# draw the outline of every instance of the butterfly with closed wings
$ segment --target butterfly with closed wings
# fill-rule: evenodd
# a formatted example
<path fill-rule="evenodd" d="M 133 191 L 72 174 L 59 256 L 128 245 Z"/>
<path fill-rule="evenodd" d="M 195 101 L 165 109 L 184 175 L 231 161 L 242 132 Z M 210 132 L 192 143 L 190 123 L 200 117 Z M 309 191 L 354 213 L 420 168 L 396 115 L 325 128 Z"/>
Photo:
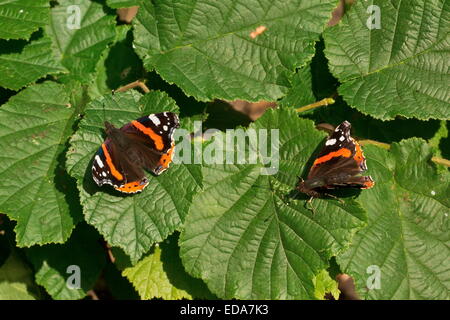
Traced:
<path fill-rule="evenodd" d="M 348 121 L 344 121 L 338 126 L 325 143 L 325 145 L 314 162 L 309 172 L 307 179 L 299 181 L 296 189 L 301 192 L 307 194 L 313 198 L 320 197 L 326 190 L 330 189 L 351 187 L 353 188 L 368 189 L 373 187 L 375 183 L 371 177 L 362 175 L 363 172 L 367 170 L 366 161 L 361 148 L 358 142 L 350 136 L 351 125 Z"/>

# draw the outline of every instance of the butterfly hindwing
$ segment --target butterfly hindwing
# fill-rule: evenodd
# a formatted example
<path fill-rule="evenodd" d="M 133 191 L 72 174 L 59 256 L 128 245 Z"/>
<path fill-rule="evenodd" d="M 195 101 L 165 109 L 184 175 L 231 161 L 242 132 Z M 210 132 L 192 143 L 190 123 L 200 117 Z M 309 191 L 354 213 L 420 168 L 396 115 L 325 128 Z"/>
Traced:
<path fill-rule="evenodd" d="M 141 191 L 147 186 L 148 181 L 141 167 L 132 165 L 130 160 L 127 156 L 123 157 L 115 150 L 115 146 L 111 139 L 107 138 L 95 155 L 92 168 L 92 172 L 94 180 L 99 186 L 106 184 L 112 185 L 117 190 L 127 193 L 133 193 Z"/>

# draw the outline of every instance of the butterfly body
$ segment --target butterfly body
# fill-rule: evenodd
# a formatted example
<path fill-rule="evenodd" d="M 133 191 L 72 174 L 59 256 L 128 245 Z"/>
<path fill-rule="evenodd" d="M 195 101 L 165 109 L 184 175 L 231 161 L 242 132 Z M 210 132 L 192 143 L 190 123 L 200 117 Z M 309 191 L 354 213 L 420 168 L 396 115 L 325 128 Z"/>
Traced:
<path fill-rule="evenodd" d="M 297 190 L 312 197 L 320 197 L 326 190 L 338 188 L 346 188 L 350 187 L 354 188 L 367 189 L 373 187 L 374 183 L 373 179 L 369 176 L 362 175 L 363 172 L 367 170 L 366 161 L 361 148 L 358 142 L 350 136 L 351 124 L 347 121 L 343 121 L 335 130 L 325 143 L 325 145 L 314 162 L 310 170 L 306 180 L 301 180 L 297 186 Z"/>
<path fill-rule="evenodd" d="M 168 112 L 164 112 L 151 115 L 134 120 L 118 129 L 109 122 L 105 122 L 105 132 L 107 136 L 94 157 L 92 168 L 92 175 L 95 182 L 100 186 L 107 184 L 111 185 L 117 190 L 124 193 L 134 193 L 142 191 L 148 184 L 149 182 L 145 175 L 144 168 L 155 175 L 159 175 L 168 168 L 173 156 L 175 145 L 173 139 L 174 130 L 179 127 L 179 120 L 175 113 Z"/>

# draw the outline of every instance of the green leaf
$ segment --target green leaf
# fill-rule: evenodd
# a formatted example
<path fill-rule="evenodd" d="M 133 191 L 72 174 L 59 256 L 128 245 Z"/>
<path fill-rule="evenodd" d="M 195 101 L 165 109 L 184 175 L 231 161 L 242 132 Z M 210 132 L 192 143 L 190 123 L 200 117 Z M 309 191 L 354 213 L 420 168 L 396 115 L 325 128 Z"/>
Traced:
<path fill-rule="evenodd" d="M 330 277 L 329 273 L 325 270 L 322 270 L 317 276 L 313 278 L 314 288 L 315 286 L 315 297 L 318 299 L 323 300 L 325 297 L 326 293 L 330 293 L 335 300 L 339 299 L 340 292 L 338 288 L 338 283 Z"/>
<path fill-rule="evenodd" d="M 73 203 L 70 188 L 72 182 L 65 173 L 63 159 L 67 141 L 72 132 L 72 128 L 75 118 L 78 114 L 77 108 L 69 104 L 69 99 L 63 86 L 51 82 L 47 82 L 42 84 L 30 86 L 13 97 L 0 108 L 0 146 L 2 150 L 0 165 L 0 212 L 4 212 L 12 219 L 18 221 L 15 229 L 18 246 L 28 246 L 53 242 L 65 242 L 68 238 L 74 225 L 77 221 L 77 210 L 79 205 Z"/>
<path fill-rule="evenodd" d="M 298 70 L 298 71 L 293 77 L 291 81 L 291 87 L 288 92 L 286 96 L 279 102 L 280 105 L 289 107 L 298 108 L 312 103 L 316 101 L 316 99 L 312 90 L 312 81 L 311 66 L 309 65 Z"/>
<path fill-rule="evenodd" d="M 94 80 L 89 86 L 89 96 L 93 99 L 117 89 L 122 86 L 130 83 L 142 77 L 144 72 L 141 61 L 132 48 L 132 38 L 131 27 L 127 25 L 123 25 L 117 28 L 117 34 L 114 42 L 103 54 L 96 67 L 96 71 Z"/>
<path fill-rule="evenodd" d="M 74 232 L 70 239 L 64 244 L 54 244 L 43 246 L 35 246 L 27 250 L 27 255 L 34 267 L 36 282 L 40 285 L 44 287 L 53 299 L 63 300 L 74 299 L 80 299 L 86 296 L 87 291 L 92 289 L 105 263 L 105 253 L 99 243 L 98 235 L 95 231 L 82 223 Z M 79 284 L 73 279 L 79 274 Z M 72 269 L 75 265 L 79 270 Z M 78 284 L 81 286 L 76 288 Z"/>
<path fill-rule="evenodd" d="M 413 138 L 392 145 L 390 152 L 370 145 L 365 148 L 368 166 L 376 183 L 373 192 L 363 192 L 359 198 L 368 212 L 369 226 L 358 233 L 349 249 L 339 256 L 337 260 L 341 267 L 342 271 L 353 276 L 361 299 L 450 299 L 450 270 L 448 262 L 450 257 L 449 209 L 450 205 L 450 177 L 448 172 L 439 175 L 434 164 L 430 160 L 432 156 L 430 147 L 421 139 Z M 373 281 L 378 267 L 380 271 L 380 287 Z"/>
<path fill-rule="evenodd" d="M 448 133 L 446 138 L 442 138 L 440 142 L 439 143 L 440 150 L 443 157 L 447 159 L 450 159 L 450 133 L 449 135 Z M 450 123 L 448 120 L 446 124 L 447 126 L 447 132 L 450 132 Z"/>
<path fill-rule="evenodd" d="M 55 54 L 64 66 L 71 72 L 71 76 L 75 79 L 82 82 L 88 82 L 89 78 L 87 74 L 94 72 L 97 62 L 100 58 L 102 53 L 115 36 L 115 24 L 114 15 L 105 13 L 101 4 L 87 0 L 58 0 L 59 5 L 55 6 L 51 11 L 51 24 L 45 28 L 47 33 L 52 39 Z"/>
<path fill-rule="evenodd" d="M 433 148 L 433 151 L 435 151 L 435 155 L 439 157 L 442 157 L 442 151 L 439 147 L 442 142 L 446 140 L 445 139 L 449 137 L 449 132 L 447 126 L 448 122 L 446 121 L 440 121 L 440 126 L 433 137 L 428 141 L 429 145 Z"/>
<path fill-rule="evenodd" d="M 0 39 L 29 39 L 29 38 L 33 32 L 46 25 L 49 21 L 50 9 L 49 0 L 0 0 Z"/>
<path fill-rule="evenodd" d="M 80 123 L 79 129 L 71 140 L 71 149 L 68 155 L 68 168 L 71 175 L 77 179 L 80 196 L 86 221 L 96 227 L 105 238 L 111 246 L 117 246 L 123 249 L 130 257 L 132 262 L 136 263 L 143 254 L 147 252 L 153 243 L 162 241 L 170 234 L 181 227 L 193 197 L 201 182 L 201 173 L 197 165 L 188 165 L 172 163 L 170 168 L 160 176 L 155 177 L 147 173 L 150 183 L 142 193 L 126 196 L 108 186 L 100 188 L 93 182 L 91 170 L 92 159 L 103 141 L 104 121 L 109 121 L 118 127 L 142 116 L 157 112 L 170 111 L 178 113 L 178 108 L 174 101 L 166 94 L 158 91 L 153 91 L 143 96 L 134 90 L 123 93 L 118 93 L 101 97 L 93 101 L 88 105 L 84 119 Z"/>
<path fill-rule="evenodd" d="M 5 262 L 0 268 L 0 300 L 34 300 L 38 298 L 38 292 L 37 287 L 33 279 L 32 270 L 27 265 L 19 256 L 18 254 L 13 251 Z"/>
<path fill-rule="evenodd" d="M 450 81 L 450 53 L 449 49 L 450 41 L 450 2 L 443 0 L 416 0 L 412 2 L 398 0 L 392 1 L 374 0 L 372 1 L 358 1 L 344 17 L 341 23 L 325 31 L 326 55 L 329 60 L 331 72 L 342 82 L 339 92 L 349 104 L 364 113 L 380 119 L 392 119 L 398 115 L 423 119 L 450 119 L 450 97 L 447 85 Z M 370 5 L 379 6 L 381 17 L 381 29 L 369 29 L 366 24 L 373 13 L 368 11 Z"/>
<path fill-rule="evenodd" d="M 348 246 L 355 232 L 365 225 L 365 212 L 354 200 L 314 199 L 311 210 L 306 202 L 307 198 L 294 191 L 299 175 L 305 170 L 309 159 L 317 146 L 322 144 L 324 134 L 314 129 L 312 121 L 299 119 L 295 110 L 269 110 L 249 128 L 251 129 L 274 129 L 279 131 L 279 160 L 279 172 L 273 176 L 261 174 L 262 164 L 202 165 L 204 191 L 195 196 L 180 239 L 180 254 L 186 270 L 195 277 L 203 278 L 209 289 L 220 298 L 257 299 L 315 299 L 314 277 L 322 270 L 327 268 L 329 259 Z"/>
<path fill-rule="evenodd" d="M 225 0 L 185 0 L 169 3 L 165 1 L 157 1 L 144 1 L 136 17 L 133 21 L 135 29 L 135 42 L 136 51 L 143 60 L 144 66 L 149 70 L 155 69 L 168 83 L 176 83 L 188 95 L 194 96 L 197 100 L 208 101 L 218 98 L 229 100 L 242 99 L 250 101 L 266 100 L 274 101 L 286 94 L 289 85 L 286 76 L 294 74 L 296 68 L 305 65 L 314 55 L 314 44 L 323 30 L 337 1 L 333 0 L 293 0 L 285 1 L 281 4 L 268 0 L 247 0 L 243 1 Z M 253 39 L 250 34 L 261 26 L 267 27 L 265 31 Z"/>
<path fill-rule="evenodd" d="M 45 35 L 37 40 L 33 41 L 26 45 L 20 53 L 0 54 L 0 72 L 2 76 L 0 79 L 0 86 L 14 90 L 18 90 L 27 85 L 48 74 L 52 74 L 67 71 L 60 63 L 56 61 L 51 48 L 51 39 Z"/>
<path fill-rule="evenodd" d="M 178 237 L 172 236 L 161 244 L 155 246 L 150 254 L 149 254 L 137 264 L 133 267 L 128 268 L 123 271 L 123 275 L 129 280 L 140 294 L 141 299 L 146 299 L 161 298 L 166 300 L 187 299 L 191 299 L 195 298 L 199 299 L 212 298 L 212 295 L 201 280 L 193 278 L 184 271 L 179 255 L 179 249 L 177 243 Z"/>
<path fill-rule="evenodd" d="M 107 5 L 112 8 L 116 9 L 119 8 L 126 8 L 134 6 L 138 6 L 140 4 L 140 0 L 106 0 Z"/>

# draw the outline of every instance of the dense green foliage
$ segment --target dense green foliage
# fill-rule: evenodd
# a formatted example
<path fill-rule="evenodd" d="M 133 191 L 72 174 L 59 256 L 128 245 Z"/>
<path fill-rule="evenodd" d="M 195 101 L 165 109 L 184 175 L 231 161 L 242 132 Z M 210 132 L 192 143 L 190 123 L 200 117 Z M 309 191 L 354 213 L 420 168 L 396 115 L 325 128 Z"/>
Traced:
<path fill-rule="evenodd" d="M 450 177 L 446 158 L 450 158 L 449 120 L 450 116 L 450 1 L 440 0 L 386 0 L 356 1 L 335 26 L 327 26 L 338 0 L 99 0 L 0 0 L 0 257 L 0 299 L 82 299 L 94 292 L 107 298 L 128 299 L 210 299 L 323 299 L 326 292 L 338 297 L 336 274 L 345 272 L 354 278 L 357 292 L 362 299 L 450 299 Z M 208 148 L 209 141 L 202 140 L 194 121 L 201 121 L 204 129 L 220 128 L 214 139 L 225 138 L 226 129 L 279 130 L 279 172 L 274 175 L 261 174 L 264 164 L 238 164 L 174 163 L 161 176 L 148 175 L 150 182 L 144 192 L 127 197 L 108 187 L 98 188 L 91 176 L 91 160 L 104 138 L 104 120 L 120 126 L 143 115 L 170 110 L 180 115 L 181 128 L 189 131 L 197 148 Z M 374 189 L 335 193 L 340 199 L 326 197 L 307 202 L 309 198 L 294 191 L 300 175 L 304 179 L 327 134 L 315 127 L 323 122 L 335 126 L 345 119 L 352 123 L 355 138 L 366 141 L 364 148 L 369 173 L 376 182 Z M 272 101 L 279 104 L 254 121 L 219 100 Z M 115 8 L 140 7 L 131 24 L 119 22 Z M 151 91 L 134 89 L 114 93 L 110 92 L 136 80 L 144 81 Z M 296 109 L 332 96 L 336 103 L 300 112 Z M 81 278 L 77 289 L 70 286 L 73 265 L 79 267 Z M 370 287 L 373 268 L 379 270 L 380 286 Z M 367 22 L 376 21 L 379 8 L 380 28 L 369 28 Z"/>

